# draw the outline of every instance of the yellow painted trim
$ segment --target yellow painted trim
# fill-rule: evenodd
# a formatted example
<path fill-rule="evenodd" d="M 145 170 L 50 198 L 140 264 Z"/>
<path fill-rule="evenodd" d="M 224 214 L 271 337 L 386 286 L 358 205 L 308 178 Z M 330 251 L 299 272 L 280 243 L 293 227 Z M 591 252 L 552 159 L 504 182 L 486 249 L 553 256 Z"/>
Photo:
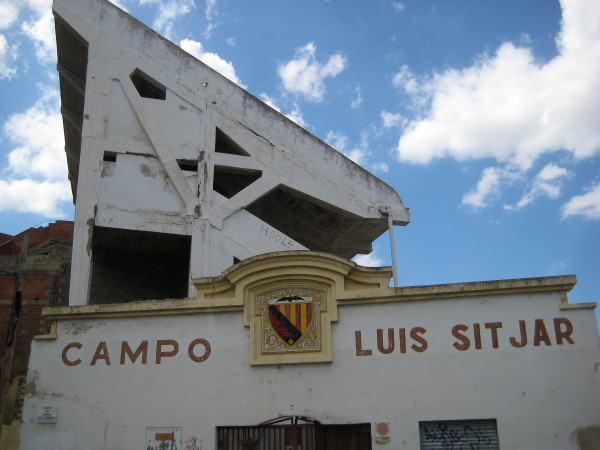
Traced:
<path fill-rule="evenodd" d="M 130 317 L 175 315 L 192 314 L 201 314 L 221 312 L 239 311 L 243 311 L 243 305 L 236 306 L 226 305 L 222 306 L 208 305 L 195 299 L 185 299 L 181 300 L 158 300 L 117 304 L 91 305 L 64 307 L 47 307 L 42 310 L 42 314 L 46 319 L 55 320 L 81 319 L 92 318 L 107 318 Z"/>
<path fill-rule="evenodd" d="M 593 309 L 597 307 L 597 303 L 595 302 L 591 302 L 587 303 L 583 303 L 565 304 L 560 304 L 559 307 L 560 310 L 564 310 L 585 309 Z"/>
<path fill-rule="evenodd" d="M 48 333 L 46 334 L 38 335 L 34 336 L 35 341 L 36 340 L 52 340 L 57 338 L 58 337 L 57 332 L 57 321 L 55 320 L 51 320 L 50 323 L 50 329 Z"/>
<path fill-rule="evenodd" d="M 486 295 L 505 295 L 510 294 L 558 291 L 562 302 L 566 301 L 568 291 L 572 289 L 576 282 L 576 277 L 572 275 L 554 277 L 532 278 L 475 282 L 432 285 L 353 291 L 346 292 L 349 296 L 338 297 L 339 304 L 358 304 L 381 303 L 405 301 L 430 300 L 448 299 L 460 297 L 472 297 Z"/>
<path fill-rule="evenodd" d="M 259 255 L 243 261 L 226 270 L 220 276 L 193 280 L 198 294 L 196 299 L 174 299 L 99 305 L 47 307 L 42 310 L 45 319 L 54 320 L 153 316 L 231 312 L 240 312 L 247 308 L 248 294 L 255 287 L 295 280 L 316 280 L 331 286 L 333 303 L 339 306 L 361 304 L 396 302 L 513 294 L 558 291 L 560 295 L 562 309 L 577 309 L 585 306 L 569 306 L 566 293 L 572 289 L 576 282 L 575 275 L 418 286 L 392 288 L 388 287 L 391 271 L 390 267 L 372 268 L 362 267 L 351 261 L 325 253 L 306 251 L 291 251 Z M 330 320 L 337 320 L 336 311 Z M 245 317 L 246 325 L 250 317 Z"/>

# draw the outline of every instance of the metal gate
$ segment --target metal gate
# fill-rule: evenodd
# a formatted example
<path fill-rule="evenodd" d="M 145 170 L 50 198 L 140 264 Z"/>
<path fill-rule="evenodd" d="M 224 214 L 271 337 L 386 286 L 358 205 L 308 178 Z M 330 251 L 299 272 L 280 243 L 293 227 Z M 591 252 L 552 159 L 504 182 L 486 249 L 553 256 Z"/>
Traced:
<path fill-rule="evenodd" d="M 253 426 L 229 426 L 217 427 L 217 450 L 371 450 L 371 429 L 370 424 L 363 424 L 325 425 L 311 418 L 302 416 L 284 416 Z"/>

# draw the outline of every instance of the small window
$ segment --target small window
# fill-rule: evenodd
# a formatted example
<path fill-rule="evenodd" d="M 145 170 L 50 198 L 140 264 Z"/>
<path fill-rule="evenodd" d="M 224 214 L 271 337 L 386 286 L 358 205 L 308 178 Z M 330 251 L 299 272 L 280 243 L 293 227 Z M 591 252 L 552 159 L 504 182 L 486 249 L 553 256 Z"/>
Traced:
<path fill-rule="evenodd" d="M 103 155 L 103 161 L 108 162 L 116 162 L 117 158 L 117 153 L 108 151 L 105 151 Z"/>
<path fill-rule="evenodd" d="M 140 96 L 146 98 L 162 100 L 166 100 L 166 88 L 156 81 L 138 69 L 136 69 L 131 75 L 130 77 Z"/>
<path fill-rule="evenodd" d="M 499 450 L 499 446 L 497 430 L 497 424 L 495 419 L 477 419 L 475 420 L 443 421 L 437 421 L 419 422 L 420 446 L 420 450 L 440 450 L 452 448 L 462 448 L 486 450 Z"/>

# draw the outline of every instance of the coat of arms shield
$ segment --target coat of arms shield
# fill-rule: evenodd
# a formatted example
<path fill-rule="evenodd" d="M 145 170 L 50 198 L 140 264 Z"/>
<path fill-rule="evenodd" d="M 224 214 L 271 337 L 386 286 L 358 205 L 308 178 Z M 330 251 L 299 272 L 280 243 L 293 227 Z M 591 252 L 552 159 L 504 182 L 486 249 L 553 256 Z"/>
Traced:
<path fill-rule="evenodd" d="M 313 313 L 313 301 L 312 297 L 304 297 L 291 294 L 278 299 L 274 299 L 269 302 L 268 312 L 269 322 L 279 337 L 286 343 L 291 346 L 299 340 L 305 332 L 312 321 Z"/>
<path fill-rule="evenodd" d="M 322 312 L 326 310 L 326 296 L 323 290 L 310 287 L 296 287 L 288 286 L 265 291 L 257 295 L 256 308 L 256 314 L 262 317 L 261 353 L 288 353 L 321 351 L 321 323 L 320 316 Z"/>

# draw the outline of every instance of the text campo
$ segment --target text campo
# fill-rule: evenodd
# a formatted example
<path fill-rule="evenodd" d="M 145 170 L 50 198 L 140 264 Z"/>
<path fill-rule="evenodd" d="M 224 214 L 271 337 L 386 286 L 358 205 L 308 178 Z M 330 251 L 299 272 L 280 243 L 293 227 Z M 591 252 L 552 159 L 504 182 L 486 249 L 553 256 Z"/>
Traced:
<path fill-rule="evenodd" d="M 117 364 L 117 357 L 119 365 L 125 365 L 127 361 L 130 363 L 135 363 L 139 360 L 140 364 L 148 364 L 150 353 L 150 345 L 148 340 L 142 340 L 135 349 L 126 341 L 120 342 L 120 351 L 113 349 L 110 353 L 107 343 L 104 341 L 98 343 L 95 347 L 94 353 L 87 363 L 91 366 L 95 366 L 101 364 L 109 366 L 113 364 Z M 179 343 L 175 340 L 169 339 L 163 340 L 156 340 L 154 344 L 154 350 L 151 361 L 158 365 L 165 359 L 173 357 L 179 353 L 180 347 Z M 187 355 L 192 362 L 201 363 L 208 359 L 211 353 L 211 346 L 207 340 L 200 338 L 191 341 L 187 347 Z M 84 348 L 83 344 L 79 342 L 71 342 L 63 348 L 62 355 L 62 362 L 68 366 L 77 366 L 85 362 L 82 361 Z"/>
<path fill-rule="evenodd" d="M 500 322 L 491 322 L 455 325 L 449 329 L 449 345 L 459 351 L 487 348 L 497 349 L 504 347 L 513 348 L 548 346 L 555 345 L 576 344 L 572 337 L 573 329 L 572 323 L 567 318 L 555 318 L 547 321 L 541 319 L 527 320 L 519 320 L 516 332 L 503 332 L 504 324 Z M 376 330 L 376 337 L 369 333 L 370 338 L 366 338 L 361 330 L 355 331 L 355 346 L 356 356 L 371 356 L 375 351 L 383 354 L 415 352 L 421 353 L 427 350 L 429 343 L 426 329 L 422 327 L 408 328 L 380 328 Z"/>

